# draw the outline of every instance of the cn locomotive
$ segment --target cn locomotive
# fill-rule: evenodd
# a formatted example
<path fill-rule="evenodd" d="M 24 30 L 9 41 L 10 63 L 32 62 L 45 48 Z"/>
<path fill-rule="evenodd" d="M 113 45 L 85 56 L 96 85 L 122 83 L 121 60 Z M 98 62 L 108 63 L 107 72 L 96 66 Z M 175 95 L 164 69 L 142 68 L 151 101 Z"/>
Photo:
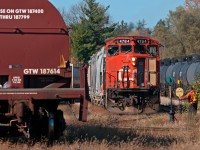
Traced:
<path fill-rule="evenodd" d="M 85 77 L 84 69 L 81 69 L 80 83 L 80 88 L 72 88 L 72 68 L 68 60 L 70 59 L 69 46 L 69 31 L 58 10 L 47 0 L 1 0 L 0 3 L 0 55 L 0 82 L 1 86 L 0 93 L 0 127 L 5 127 L 11 130 L 13 129 L 23 133 L 28 137 L 36 133 L 43 134 L 49 138 L 53 138 L 59 131 L 61 129 L 60 124 L 62 117 L 62 111 L 57 110 L 60 102 L 73 103 L 75 98 L 80 100 L 80 113 L 79 120 L 86 121 L 87 117 L 87 103 L 85 93 Z"/>
<path fill-rule="evenodd" d="M 140 36 L 120 36 L 111 39 L 107 41 L 105 45 L 96 53 L 92 56 L 89 62 L 88 73 L 88 77 L 89 93 L 91 101 L 96 104 L 103 106 L 112 112 L 121 113 L 140 113 L 147 109 L 145 108 L 151 108 L 154 112 L 159 110 L 160 98 L 160 43 L 152 38 Z"/>

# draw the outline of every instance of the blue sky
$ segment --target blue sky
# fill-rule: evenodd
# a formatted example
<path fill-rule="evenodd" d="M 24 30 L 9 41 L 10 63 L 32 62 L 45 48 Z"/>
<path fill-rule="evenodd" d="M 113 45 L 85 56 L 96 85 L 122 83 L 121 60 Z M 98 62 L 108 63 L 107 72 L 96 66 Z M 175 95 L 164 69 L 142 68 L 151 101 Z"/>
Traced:
<path fill-rule="evenodd" d="M 96 0 L 96 2 L 98 2 L 104 6 L 108 6 L 109 5 L 110 7 L 108 11 L 109 15 L 113 18 L 110 19 L 114 22 L 118 22 L 122 20 L 126 22 L 131 22 L 136 23 L 140 20 L 145 19 L 147 25 L 145 26 L 148 27 L 153 28 L 160 19 L 165 19 L 168 15 L 170 10 L 174 11 L 179 6 L 184 6 L 185 0 Z M 82 1 L 83 0 L 50 0 L 55 7 L 59 9 L 64 8 L 68 11 L 70 7 Z"/>

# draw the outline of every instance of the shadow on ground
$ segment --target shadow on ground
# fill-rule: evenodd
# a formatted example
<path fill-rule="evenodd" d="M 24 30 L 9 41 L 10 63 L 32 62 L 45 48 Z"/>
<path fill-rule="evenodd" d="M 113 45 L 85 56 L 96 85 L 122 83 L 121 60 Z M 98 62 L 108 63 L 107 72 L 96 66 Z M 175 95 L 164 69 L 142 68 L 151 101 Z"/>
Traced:
<path fill-rule="evenodd" d="M 101 142 L 106 140 L 109 144 L 114 144 L 122 142 L 134 142 L 132 143 L 137 144 L 140 146 L 168 146 L 175 142 L 177 142 L 178 139 L 168 136 L 167 137 L 159 136 L 155 134 L 141 134 L 136 131 L 137 130 L 132 129 L 128 131 L 128 130 L 121 129 L 109 127 L 99 126 L 101 125 L 87 126 L 79 126 L 75 125 L 77 126 L 69 126 L 66 128 L 66 132 L 64 136 L 63 137 L 65 142 L 69 143 L 73 143 L 75 141 L 81 141 L 79 142 L 90 141 L 90 142 L 97 141 L 101 143 Z"/>

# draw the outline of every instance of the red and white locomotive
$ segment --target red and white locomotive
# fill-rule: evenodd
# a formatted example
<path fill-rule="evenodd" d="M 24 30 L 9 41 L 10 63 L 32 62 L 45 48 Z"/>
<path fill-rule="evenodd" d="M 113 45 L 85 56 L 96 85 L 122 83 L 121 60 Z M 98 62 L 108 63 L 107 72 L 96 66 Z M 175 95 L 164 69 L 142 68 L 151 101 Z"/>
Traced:
<path fill-rule="evenodd" d="M 149 106 L 156 111 L 159 109 L 160 99 L 160 92 L 159 88 L 160 80 L 160 58 L 159 53 L 160 44 L 159 42 L 148 37 L 136 36 L 118 36 L 120 37 L 113 38 L 107 41 L 105 46 L 100 49 L 97 53 L 92 56 L 90 62 L 89 61 L 88 76 L 89 94 L 92 102 L 104 106 L 111 111 L 115 111 L 117 109 L 122 111 L 129 110 L 128 112 L 143 112 L 145 107 Z"/>

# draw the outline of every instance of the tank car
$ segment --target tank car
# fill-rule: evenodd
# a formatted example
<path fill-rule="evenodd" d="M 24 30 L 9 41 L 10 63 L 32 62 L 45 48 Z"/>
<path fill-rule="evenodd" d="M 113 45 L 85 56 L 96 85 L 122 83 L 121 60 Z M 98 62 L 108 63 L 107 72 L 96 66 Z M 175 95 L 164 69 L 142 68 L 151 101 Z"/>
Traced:
<path fill-rule="evenodd" d="M 162 60 L 161 67 L 161 72 L 162 70 L 161 77 L 161 92 L 163 96 L 167 96 L 168 94 L 168 89 L 169 83 L 167 82 L 167 78 L 170 77 L 173 79 L 172 86 L 174 92 L 176 88 L 180 87 L 184 89 L 184 91 L 187 91 L 189 87 L 189 86 L 193 84 L 195 80 L 195 77 L 199 75 L 200 71 L 200 55 L 196 54 L 194 55 L 187 56 L 176 58 Z M 178 85 L 177 81 L 181 81 L 180 82 Z"/>
<path fill-rule="evenodd" d="M 111 39 L 107 41 L 105 46 L 104 46 L 96 53 L 92 56 L 89 62 L 88 74 L 89 92 L 90 98 L 92 102 L 97 104 L 103 106 L 112 112 L 121 113 L 140 113 L 147 109 L 145 108 L 152 108 L 152 110 L 157 111 L 159 110 L 160 98 L 160 92 L 159 88 L 160 82 L 160 51 L 159 53 L 160 44 L 159 42 L 148 37 L 136 36 L 120 36 Z"/>
<path fill-rule="evenodd" d="M 5 127 L 14 128 L 23 133 L 28 137 L 33 133 L 40 133 L 52 138 L 60 131 L 60 123 L 62 116 L 62 111 L 57 110 L 59 103 L 63 101 L 69 103 L 73 103 L 74 99 L 80 99 L 80 113 L 79 120 L 86 121 L 87 119 L 87 102 L 85 96 L 85 76 L 84 69 L 82 69 L 80 78 L 80 88 L 72 88 L 72 70 L 68 61 L 70 57 L 69 48 L 69 38 L 68 29 L 59 12 L 48 0 L 14 0 L 10 1 L 6 0 L 1 0 L 0 3 L 0 44 L 1 54 L 0 65 L 0 82 L 1 86 L 0 93 L 0 126 Z"/>

